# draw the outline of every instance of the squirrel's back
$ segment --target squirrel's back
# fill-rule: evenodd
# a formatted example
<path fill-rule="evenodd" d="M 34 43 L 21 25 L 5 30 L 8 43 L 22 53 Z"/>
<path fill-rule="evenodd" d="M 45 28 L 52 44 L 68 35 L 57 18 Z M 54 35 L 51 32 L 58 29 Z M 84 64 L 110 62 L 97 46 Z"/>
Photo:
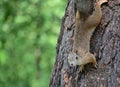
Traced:
<path fill-rule="evenodd" d="M 79 11 L 81 18 L 84 18 L 85 16 L 85 18 L 91 15 L 94 9 L 94 6 L 93 1 L 95 0 L 75 0 L 76 6 L 78 11 Z"/>

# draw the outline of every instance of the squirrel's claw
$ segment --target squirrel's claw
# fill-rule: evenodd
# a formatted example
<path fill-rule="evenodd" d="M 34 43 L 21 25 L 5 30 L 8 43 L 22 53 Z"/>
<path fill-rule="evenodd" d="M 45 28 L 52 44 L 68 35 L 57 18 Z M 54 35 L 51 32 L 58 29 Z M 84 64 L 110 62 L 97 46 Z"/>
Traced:
<path fill-rule="evenodd" d="M 96 68 L 98 68 L 98 66 L 96 65 L 93 66 Z"/>

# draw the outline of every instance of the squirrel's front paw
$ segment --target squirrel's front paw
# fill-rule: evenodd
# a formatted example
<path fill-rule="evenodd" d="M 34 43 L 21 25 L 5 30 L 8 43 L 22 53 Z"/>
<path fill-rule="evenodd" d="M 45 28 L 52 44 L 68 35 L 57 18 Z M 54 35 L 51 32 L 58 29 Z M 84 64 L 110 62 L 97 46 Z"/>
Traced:
<path fill-rule="evenodd" d="M 79 70 L 80 68 L 80 72 L 82 72 L 84 68 L 84 65 L 80 65 L 79 68 L 80 66 Z"/>

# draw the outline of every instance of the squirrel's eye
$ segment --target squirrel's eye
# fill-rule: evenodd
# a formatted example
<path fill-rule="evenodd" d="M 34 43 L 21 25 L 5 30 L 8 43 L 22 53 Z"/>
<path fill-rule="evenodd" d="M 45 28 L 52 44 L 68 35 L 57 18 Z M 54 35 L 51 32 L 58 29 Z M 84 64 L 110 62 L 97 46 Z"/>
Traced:
<path fill-rule="evenodd" d="M 72 62 L 71 65 L 72 66 L 73 66 Z"/>
<path fill-rule="evenodd" d="M 79 57 L 76 57 L 76 61 L 78 58 Z"/>

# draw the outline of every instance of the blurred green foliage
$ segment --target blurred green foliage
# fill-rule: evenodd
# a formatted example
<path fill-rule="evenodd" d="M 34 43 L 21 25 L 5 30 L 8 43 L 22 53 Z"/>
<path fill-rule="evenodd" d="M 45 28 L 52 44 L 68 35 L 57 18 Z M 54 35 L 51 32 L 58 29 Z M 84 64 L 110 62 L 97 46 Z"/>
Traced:
<path fill-rule="evenodd" d="M 61 19 L 64 14 L 66 2 L 66 0 L 15 0 L 0 0 L 0 87 L 48 87 L 50 79 L 52 69 L 54 61 L 55 61 L 55 52 L 56 54 L 55 48 L 57 41 L 58 36 L 60 29 Z"/>

